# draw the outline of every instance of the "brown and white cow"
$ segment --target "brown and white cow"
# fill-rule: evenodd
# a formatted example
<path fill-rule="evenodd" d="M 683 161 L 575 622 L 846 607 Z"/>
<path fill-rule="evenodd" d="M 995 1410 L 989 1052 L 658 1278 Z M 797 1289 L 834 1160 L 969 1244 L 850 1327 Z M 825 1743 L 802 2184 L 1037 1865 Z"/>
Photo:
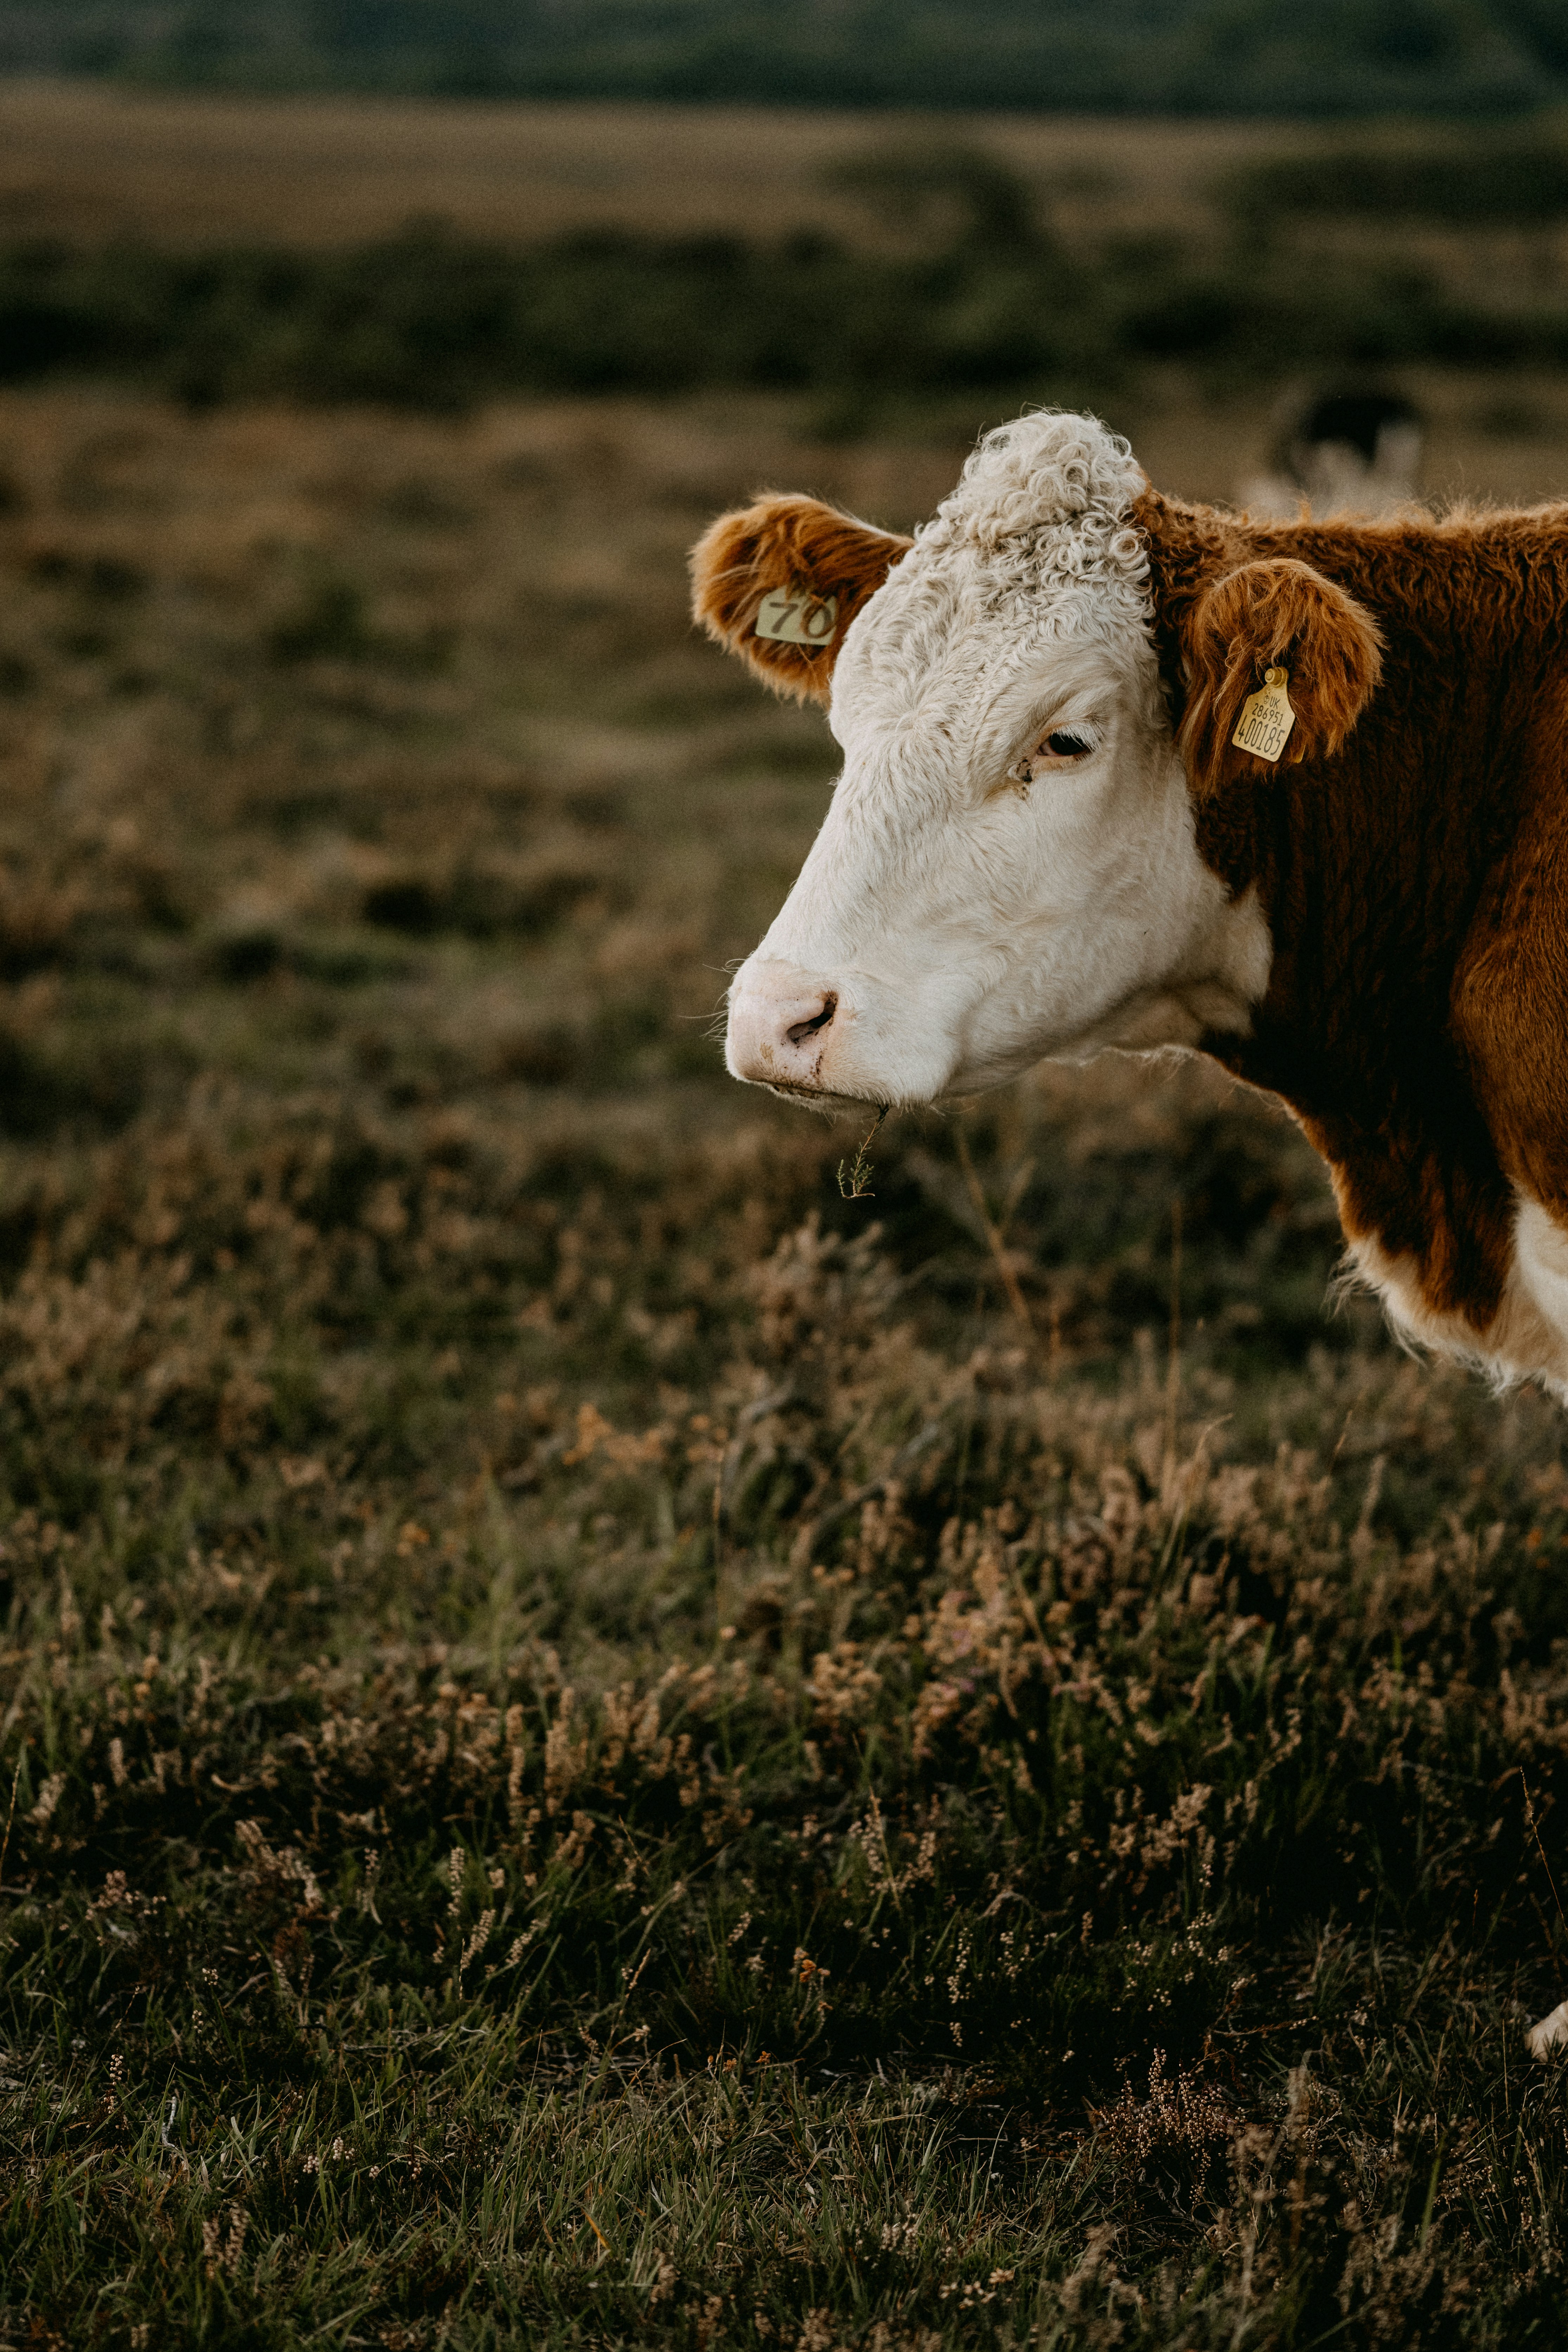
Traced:
<path fill-rule="evenodd" d="M 1363 522 L 1266 524 L 1160 495 L 1120 440 L 1089 417 L 1037 412 L 985 436 L 952 495 L 912 541 L 872 529 L 810 499 L 769 497 L 716 521 L 694 551 L 695 612 L 778 689 L 825 702 L 846 760 L 827 817 L 782 912 L 730 990 L 727 1056 L 732 1073 L 816 1107 L 924 1104 L 1003 1084 L 1038 1060 L 1176 1047 L 1202 1052 L 1288 1104 L 1331 1169 L 1352 1260 L 1407 1339 L 1478 1364 L 1500 1383 L 1531 1377 L 1568 1396 L 1568 507 Z M 1294 727 L 1273 761 L 1235 747 L 1239 715 L 1270 668 L 1286 671 Z"/>
<path fill-rule="evenodd" d="M 1104 1048 L 1199 1050 L 1288 1104 L 1331 1169 L 1352 1263 L 1408 1339 L 1478 1364 L 1500 1383 L 1531 1377 L 1568 1396 L 1568 506 L 1371 522 L 1269 523 L 1167 499 L 1150 486 L 1125 445 L 1089 417 L 1040 412 L 986 436 L 951 496 L 911 542 L 803 498 L 769 497 L 716 521 L 693 553 L 696 614 L 778 689 L 825 702 L 846 761 L 828 815 L 784 909 L 730 990 L 727 1058 L 733 1074 L 817 1107 L 921 1104 L 1002 1084 L 1042 1057 L 1083 1059 Z M 1245 704 L 1280 669 L 1295 723 L 1271 761 L 1236 746 Z M 1536 2056 L 1568 2040 L 1568 2001 L 1531 2031 Z"/>

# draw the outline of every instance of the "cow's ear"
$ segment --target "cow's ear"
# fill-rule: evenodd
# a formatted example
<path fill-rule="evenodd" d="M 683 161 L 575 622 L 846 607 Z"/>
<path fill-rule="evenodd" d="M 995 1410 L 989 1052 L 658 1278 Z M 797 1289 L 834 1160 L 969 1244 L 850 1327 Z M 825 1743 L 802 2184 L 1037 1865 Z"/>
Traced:
<path fill-rule="evenodd" d="M 913 541 L 874 528 L 806 496 L 768 495 L 719 518 L 691 551 L 692 614 L 718 643 L 739 655 L 779 693 L 826 702 L 837 656 L 850 622 Z"/>
<path fill-rule="evenodd" d="M 1215 791 L 1226 774 L 1268 772 L 1272 767 L 1331 756 L 1340 749 L 1373 692 L 1381 677 L 1381 635 L 1373 616 L 1342 589 L 1309 564 L 1289 558 L 1248 562 L 1205 588 L 1189 607 L 1180 635 L 1187 686 L 1177 738 L 1194 789 L 1201 796 Z M 1269 669 L 1282 670 L 1294 723 L 1273 761 L 1237 747 L 1232 742 L 1247 699 L 1264 687 Z"/>

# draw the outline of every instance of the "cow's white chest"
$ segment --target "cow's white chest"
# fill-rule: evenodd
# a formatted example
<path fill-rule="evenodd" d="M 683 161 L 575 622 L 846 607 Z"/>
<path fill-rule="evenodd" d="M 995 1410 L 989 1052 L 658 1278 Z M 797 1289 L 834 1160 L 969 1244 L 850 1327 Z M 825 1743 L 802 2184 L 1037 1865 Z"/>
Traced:
<path fill-rule="evenodd" d="M 1515 1213 L 1512 1259 L 1499 1311 L 1485 1330 L 1479 1333 L 1463 1317 L 1434 1310 L 1424 1297 L 1414 1259 L 1388 1253 L 1373 1235 L 1352 1240 L 1343 1279 L 1365 1285 L 1380 1297 L 1393 1328 L 1405 1344 L 1459 1361 L 1480 1371 L 1500 1388 L 1523 1380 L 1538 1380 L 1563 1402 L 1568 1402 L 1568 1232 L 1537 1200 L 1521 1195 Z"/>

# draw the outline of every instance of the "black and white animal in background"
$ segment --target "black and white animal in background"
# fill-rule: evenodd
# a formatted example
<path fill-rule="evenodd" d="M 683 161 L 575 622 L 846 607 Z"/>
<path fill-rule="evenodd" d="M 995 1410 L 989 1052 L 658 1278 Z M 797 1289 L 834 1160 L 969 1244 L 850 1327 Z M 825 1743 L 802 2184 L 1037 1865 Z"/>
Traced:
<path fill-rule="evenodd" d="M 1268 471 L 1245 479 L 1237 486 L 1237 503 L 1258 520 L 1295 520 L 1304 498 L 1317 520 L 1345 514 L 1384 515 L 1416 499 L 1424 438 L 1424 422 L 1415 404 L 1400 394 L 1384 391 L 1347 389 L 1325 392 L 1290 408 L 1280 425 Z"/>

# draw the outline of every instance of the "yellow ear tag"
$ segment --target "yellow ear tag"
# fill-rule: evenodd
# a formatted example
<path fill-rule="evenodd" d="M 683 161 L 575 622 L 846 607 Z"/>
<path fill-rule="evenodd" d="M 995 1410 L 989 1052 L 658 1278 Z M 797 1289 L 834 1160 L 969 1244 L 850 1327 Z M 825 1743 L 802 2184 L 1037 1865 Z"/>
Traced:
<path fill-rule="evenodd" d="M 1271 762 L 1279 760 L 1294 725 L 1296 716 L 1286 691 L 1289 673 L 1281 667 L 1268 667 L 1264 687 L 1248 697 L 1242 707 L 1238 723 L 1231 740 L 1234 746 Z"/>
<path fill-rule="evenodd" d="M 837 623 L 837 604 L 836 597 L 818 598 L 807 590 L 795 587 L 773 591 L 762 602 L 753 630 L 758 638 L 797 645 L 808 650 L 816 650 L 832 640 Z"/>

